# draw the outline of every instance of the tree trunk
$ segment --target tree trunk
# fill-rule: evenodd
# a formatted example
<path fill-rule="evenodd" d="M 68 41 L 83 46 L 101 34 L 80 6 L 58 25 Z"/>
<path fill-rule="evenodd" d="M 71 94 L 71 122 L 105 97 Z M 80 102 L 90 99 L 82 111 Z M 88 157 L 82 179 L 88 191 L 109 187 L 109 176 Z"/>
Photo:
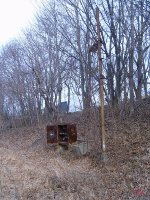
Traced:
<path fill-rule="evenodd" d="M 129 80 L 130 96 L 130 113 L 132 114 L 134 111 L 134 86 L 133 73 L 133 69 L 134 53 L 134 19 L 133 4 L 133 0 L 131 0 L 131 11 L 130 9 L 131 14 L 130 18 L 131 22 L 130 39 L 129 54 Z"/>

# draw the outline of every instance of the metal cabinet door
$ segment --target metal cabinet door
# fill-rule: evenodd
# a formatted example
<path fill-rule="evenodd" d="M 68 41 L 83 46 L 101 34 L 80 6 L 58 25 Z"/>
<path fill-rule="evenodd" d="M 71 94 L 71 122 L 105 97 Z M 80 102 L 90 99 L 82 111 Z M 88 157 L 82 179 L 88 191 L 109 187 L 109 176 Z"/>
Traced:
<path fill-rule="evenodd" d="M 77 140 L 77 134 L 76 125 L 75 124 L 71 124 L 67 126 L 69 138 L 69 142 L 70 144 L 76 142 Z"/>
<path fill-rule="evenodd" d="M 47 128 L 47 143 L 52 144 L 58 143 L 58 137 L 57 130 L 57 126 L 52 125 L 54 126 L 52 126 L 48 125 Z"/>

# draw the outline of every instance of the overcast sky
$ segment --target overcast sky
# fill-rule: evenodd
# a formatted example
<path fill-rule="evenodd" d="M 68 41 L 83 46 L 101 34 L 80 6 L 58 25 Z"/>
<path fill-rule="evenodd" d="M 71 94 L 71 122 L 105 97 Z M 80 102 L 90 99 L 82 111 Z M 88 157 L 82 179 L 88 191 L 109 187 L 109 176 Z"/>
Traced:
<path fill-rule="evenodd" d="M 0 45 L 4 45 L 6 43 L 10 40 L 18 36 L 22 29 L 30 25 L 28 24 L 31 23 L 32 23 L 34 19 L 34 15 L 36 14 L 37 10 L 37 3 L 38 3 L 43 0 L 0 0 Z"/>

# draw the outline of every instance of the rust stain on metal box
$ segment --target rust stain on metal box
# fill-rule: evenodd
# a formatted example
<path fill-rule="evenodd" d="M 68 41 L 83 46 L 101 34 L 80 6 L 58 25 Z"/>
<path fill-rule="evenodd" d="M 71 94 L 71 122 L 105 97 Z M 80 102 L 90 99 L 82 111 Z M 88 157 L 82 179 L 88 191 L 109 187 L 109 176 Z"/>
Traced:
<path fill-rule="evenodd" d="M 47 143 L 50 144 L 55 144 L 64 145 L 68 146 L 68 145 L 73 143 L 77 141 L 77 132 L 76 125 L 74 124 L 59 124 L 55 125 L 48 125 L 47 128 Z"/>

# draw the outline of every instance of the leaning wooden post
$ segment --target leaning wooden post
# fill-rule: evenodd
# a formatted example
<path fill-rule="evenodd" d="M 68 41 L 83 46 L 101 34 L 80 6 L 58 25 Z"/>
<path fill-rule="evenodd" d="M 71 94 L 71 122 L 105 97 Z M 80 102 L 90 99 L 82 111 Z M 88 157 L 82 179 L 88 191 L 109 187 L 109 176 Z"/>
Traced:
<path fill-rule="evenodd" d="M 100 28 L 99 13 L 99 9 L 97 6 L 96 11 L 97 28 L 98 44 L 98 65 L 99 71 L 100 87 L 100 103 L 101 103 L 100 107 L 101 123 L 100 122 L 102 133 L 102 155 L 103 159 L 105 157 L 106 145 L 106 137 L 105 126 L 104 109 L 104 91 L 103 76 L 104 78 L 102 71 L 103 71 L 102 68 L 102 63 L 101 48 L 102 40 L 101 42 Z"/>

